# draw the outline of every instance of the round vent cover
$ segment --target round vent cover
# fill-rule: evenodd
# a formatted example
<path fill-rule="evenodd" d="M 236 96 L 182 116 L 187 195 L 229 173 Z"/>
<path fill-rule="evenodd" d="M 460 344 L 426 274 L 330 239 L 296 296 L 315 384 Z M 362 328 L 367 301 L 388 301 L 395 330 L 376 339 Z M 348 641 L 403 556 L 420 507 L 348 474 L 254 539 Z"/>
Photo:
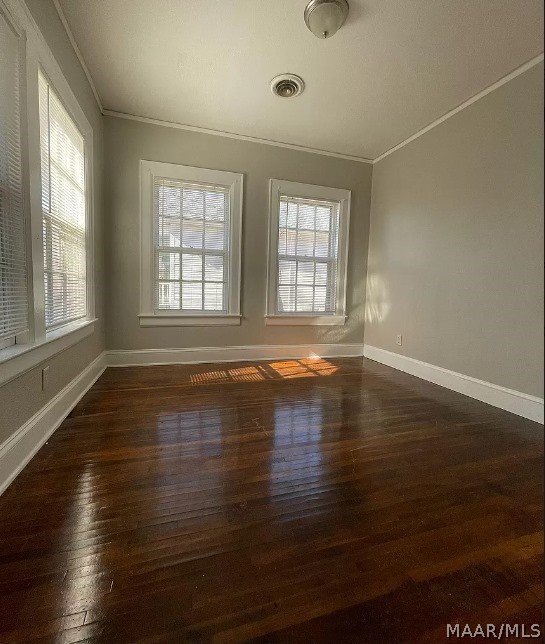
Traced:
<path fill-rule="evenodd" d="M 292 98 L 301 94 L 305 87 L 303 79 L 296 75 L 290 74 L 283 74 L 274 78 L 271 82 L 271 90 L 273 94 L 282 98 Z"/>

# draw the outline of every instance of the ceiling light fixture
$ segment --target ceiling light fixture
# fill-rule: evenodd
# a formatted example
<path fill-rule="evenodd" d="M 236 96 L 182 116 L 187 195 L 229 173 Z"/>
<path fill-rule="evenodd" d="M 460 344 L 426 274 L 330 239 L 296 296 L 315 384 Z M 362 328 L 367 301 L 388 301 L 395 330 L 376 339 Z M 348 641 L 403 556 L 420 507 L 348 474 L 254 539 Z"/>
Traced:
<path fill-rule="evenodd" d="M 272 93 L 277 96 L 283 98 L 292 98 L 301 94 L 304 90 L 305 85 L 302 78 L 293 74 L 282 74 L 272 79 L 270 85 Z"/>
<path fill-rule="evenodd" d="M 326 39 L 332 36 L 342 27 L 345 22 L 349 12 L 349 6 L 347 0 L 310 0 L 305 9 L 304 16 L 305 22 L 310 31 L 317 37 L 322 39 Z"/>

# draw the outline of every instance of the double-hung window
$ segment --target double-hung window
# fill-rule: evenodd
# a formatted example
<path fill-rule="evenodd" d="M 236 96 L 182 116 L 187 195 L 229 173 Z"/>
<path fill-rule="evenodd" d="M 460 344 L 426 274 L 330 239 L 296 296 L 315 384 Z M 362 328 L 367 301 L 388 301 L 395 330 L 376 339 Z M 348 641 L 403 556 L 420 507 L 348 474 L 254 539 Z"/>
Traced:
<path fill-rule="evenodd" d="M 145 326 L 163 326 L 240 324 L 240 250 L 242 199 L 242 174 L 202 169 L 157 162 L 141 161 L 141 185 L 142 189 L 141 236 L 141 304 L 140 325 Z"/>
<path fill-rule="evenodd" d="M 23 187 L 23 174 L 21 132 L 21 40 L 8 19 L 3 13 L 0 5 L 0 349 L 24 342 L 28 339 L 28 303 L 25 240 L 25 199 Z"/>
<path fill-rule="evenodd" d="M 45 329 L 52 329 L 85 317 L 87 313 L 86 246 L 86 199 L 84 137 L 64 107 L 44 75 L 39 73 L 40 134 L 41 146 L 44 282 L 45 296 Z"/>
<path fill-rule="evenodd" d="M 54 57 L 21 0 L 0 0 L 0 385 L 31 369 L 93 333 L 94 315 L 92 223 L 92 160 L 93 130 Z"/>
<path fill-rule="evenodd" d="M 328 325 L 345 324 L 345 306 L 346 276 L 350 199 L 350 191 L 277 180 L 271 180 L 269 251 L 269 279 L 266 324 L 307 325 L 321 324 Z"/>

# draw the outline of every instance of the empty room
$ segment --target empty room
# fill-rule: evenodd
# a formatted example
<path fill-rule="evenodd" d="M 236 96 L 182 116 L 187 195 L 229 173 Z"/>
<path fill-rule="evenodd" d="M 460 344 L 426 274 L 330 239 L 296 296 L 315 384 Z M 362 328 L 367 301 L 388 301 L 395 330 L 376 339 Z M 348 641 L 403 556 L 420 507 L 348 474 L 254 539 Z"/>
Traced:
<path fill-rule="evenodd" d="M 543 640 L 544 506 L 543 1 L 527 0 L 0 0 L 0 642 L 251 642 L 370 643 Z"/>

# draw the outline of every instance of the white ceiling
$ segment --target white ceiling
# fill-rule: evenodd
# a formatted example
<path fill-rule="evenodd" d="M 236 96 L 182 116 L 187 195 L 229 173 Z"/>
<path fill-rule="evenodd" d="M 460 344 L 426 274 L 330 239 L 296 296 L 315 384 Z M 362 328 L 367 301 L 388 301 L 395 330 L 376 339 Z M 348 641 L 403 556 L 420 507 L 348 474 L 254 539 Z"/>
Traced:
<path fill-rule="evenodd" d="M 60 0 L 61 7 L 95 84 L 105 109 L 372 159 L 391 148 L 543 51 L 543 0 L 350 0 L 350 14 L 346 25 L 328 41 L 317 40 L 307 29 L 302 16 L 307 0 Z M 303 95 L 291 100 L 272 96 L 268 81 L 283 72 L 301 74 L 307 85 Z"/>

